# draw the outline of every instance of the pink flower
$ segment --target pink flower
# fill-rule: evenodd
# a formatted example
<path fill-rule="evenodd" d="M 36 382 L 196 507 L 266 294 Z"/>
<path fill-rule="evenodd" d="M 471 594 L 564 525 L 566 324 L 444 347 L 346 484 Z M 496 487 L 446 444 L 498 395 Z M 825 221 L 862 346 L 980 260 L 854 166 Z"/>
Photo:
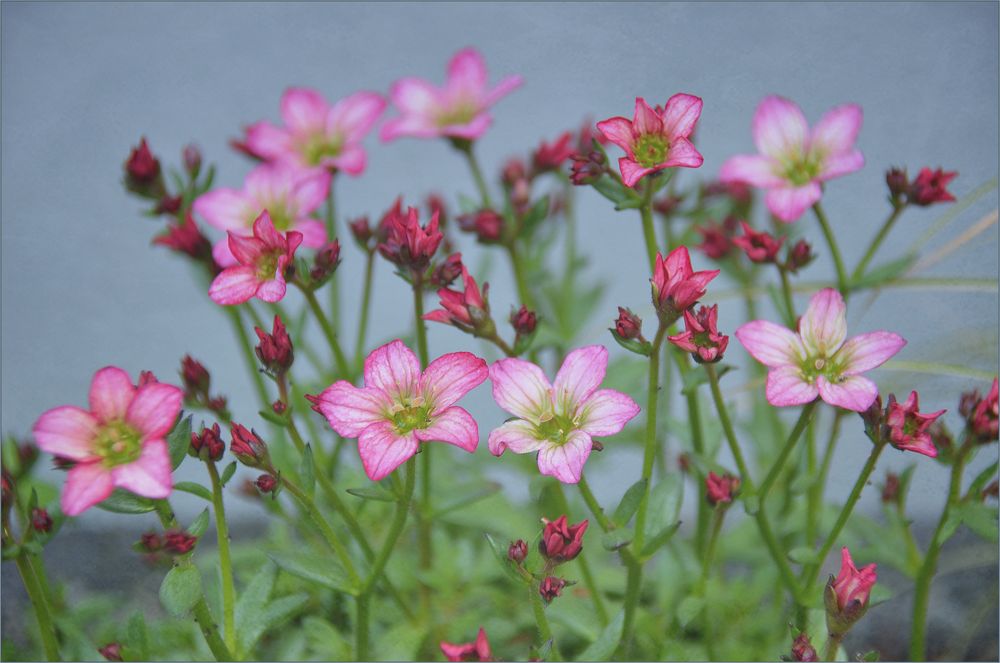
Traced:
<path fill-rule="evenodd" d="M 455 662 L 464 661 L 478 661 L 483 662 L 492 661 L 493 657 L 487 636 L 483 628 L 480 628 L 475 642 L 455 644 L 442 641 L 440 647 L 447 660 Z"/>
<path fill-rule="evenodd" d="M 442 308 L 430 312 L 424 315 L 422 319 L 452 325 L 466 332 L 482 329 L 483 325 L 491 320 L 487 298 L 489 284 L 485 282 L 481 292 L 473 277 L 468 272 L 463 264 L 461 268 L 463 284 L 463 291 L 457 291 L 445 288 L 438 289 L 438 294 Z"/>
<path fill-rule="evenodd" d="M 749 259 L 755 263 L 770 263 L 775 262 L 778 254 L 784 242 L 784 237 L 776 238 L 766 231 L 756 231 L 744 221 L 740 221 L 744 234 L 732 239 L 733 244 L 743 249 Z"/>
<path fill-rule="evenodd" d="M 247 128 L 244 146 L 249 153 L 265 161 L 290 163 L 301 168 L 320 168 L 330 171 L 342 171 L 352 175 L 360 175 L 366 167 L 366 155 L 361 143 L 386 108 L 386 101 L 378 94 L 371 92 L 358 92 L 330 106 L 318 91 L 306 88 L 290 88 L 283 95 L 281 101 L 281 114 L 285 127 L 279 127 L 263 120 Z"/>
<path fill-rule="evenodd" d="M 623 149 L 627 156 L 618 159 L 623 182 L 631 188 L 646 175 L 671 167 L 697 168 L 703 164 L 703 157 L 695 148 L 689 139 L 701 114 L 703 103 L 699 97 L 681 93 L 672 96 L 663 107 L 651 108 L 642 97 L 636 97 L 634 119 L 630 121 L 623 117 L 614 117 L 597 123 L 598 130 L 609 140 Z"/>
<path fill-rule="evenodd" d="M 910 186 L 908 194 L 908 201 L 919 206 L 927 206 L 942 202 L 953 202 L 957 199 L 946 189 L 951 181 L 957 177 L 958 172 L 946 172 L 939 168 L 935 170 L 925 167 L 919 171 L 917 176 Z"/>
<path fill-rule="evenodd" d="M 590 521 L 585 520 L 575 525 L 569 525 L 565 515 L 562 515 L 554 521 L 548 521 L 544 519 L 545 525 L 539 545 L 539 550 L 542 555 L 553 562 L 562 563 L 576 558 L 582 551 L 582 540 Z"/>
<path fill-rule="evenodd" d="M 726 473 L 720 476 L 710 470 L 705 480 L 707 501 L 713 506 L 720 504 L 728 504 L 732 502 L 735 494 L 738 492 L 741 482 L 739 478 Z"/>
<path fill-rule="evenodd" d="M 598 389 L 606 374 L 608 355 L 606 348 L 596 345 L 575 349 L 567 355 L 552 385 L 538 366 L 530 362 L 514 358 L 501 359 L 491 366 L 490 374 L 493 384 L 493 397 L 500 407 L 518 418 L 505 423 L 489 434 L 489 450 L 498 457 L 508 448 L 518 454 L 538 452 L 538 468 L 543 475 L 553 476 L 565 483 L 578 483 L 586 461 L 593 447 L 592 437 L 604 437 L 617 434 L 641 409 L 628 395 L 609 389 Z"/>
<path fill-rule="evenodd" d="M 398 339 L 374 350 L 366 359 L 364 367 L 364 388 L 359 388 L 345 381 L 338 381 L 316 396 L 309 396 L 315 410 L 323 414 L 337 433 L 345 438 L 357 438 L 359 451 L 366 474 L 374 481 L 381 480 L 419 451 L 420 442 L 439 441 L 455 445 L 471 453 L 477 448 L 479 439 L 478 427 L 470 413 L 454 404 L 488 377 L 489 372 L 485 361 L 467 352 L 450 353 L 437 358 L 422 372 L 416 355 Z"/>
<path fill-rule="evenodd" d="M 284 235 L 276 230 L 266 209 L 253 223 L 253 237 L 245 237 L 228 232 L 229 249 L 240 264 L 225 269 L 214 279 L 210 287 L 209 295 L 212 300 L 221 305 L 232 305 L 241 304 L 254 297 L 270 303 L 281 301 L 286 291 L 285 271 L 292 263 L 295 251 L 302 241 L 303 235 L 296 231 L 288 231 Z"/>
<path fill-rule="evenodd" d="M 697 302 L 705 293 L 705 286 L 719 274 L 721 270 L 709 270 L 693 272 L 687 248 L 682 245 L 675 249 L 664 259 L 661 254 L 657 254 L 652 280 L 653 299 L 657 309 L 677 316 Z"/>
<path fill-rule="evenodd" d="M 42 414 L 33 427 L 34 438 L 42 450 L 75 463 L 69 471 L 61 498 L 61 508 L 66 515 L 75 516 L 109 497 L 116 486 L 142 496 L 157 499 L 166 498 L 172 491 L 172 469 L 165 437 L 172 428 L 181 408 L 182 392 L 175 386 L 154 382 L 137 388 L 123 369 L 108 366 L 96 372 L 92 380 L 89 395 L 89 411 L 73 406 L 57 407 Z"/>
<path fill-rule="evenodd" d="M 879 366 L 900 351 L 907 341 L 893 332 L 879 331 L 859 335 L 846 340 L 846 304 L 838 291 L 828 288 L 820 291 L 813 296 L 805 313 L 800 320 L 797 333 L 777 324 L 761 320 L 746 323 L 736 330 L 735 335 L 753 357 L 771 369 L 768 374 L 766 389 L 767 400 L 774 406 L 789 406 L 805 404 L 819 396 L 828 404 L 859 412 L 867 410 L 878 396 L 877 385 L 860 374 Z"/>
<path fill-rule="evenodd" d="M 668 336 L 668 340 L 685 351 L 692 353 L 695 360 L 700 363 L 713 363 L 721 360 L 728 345 L 729 336 L 718 333 L 717 325 L 718 305 L 712 305 L 711 307 L 701 306 L 696 314 L 690 309 L 684 310 L 685 331 L 679 335 Z"/>
<path fill-rule="evenodd" d="M 400 201 L 397 199 L 396 205 L 389 211 L 380 224 L 380 232 L 384 231 L 384 240 L 376 246 L 382 256 L 399 267 L 409 270 L 413 279 L 421 278 L 429 265 L 444 237 L 439 228 L 439 216 L 434 212 L 426 226 L 421 226 L 419 222 L 419 214 L 416 208 L 409 207 L 406 213 L 401 212 Z"/>
<path fill-rule="evenodd" d="M 768 96 L 756 108 L 752 124 L 753 138 L 759 154 L 733 156 L 723 164 L 719 177 L 723 182 L 741 182 L 767 190 L 765 201 L 769 210 L 781 221 L 793 222 L 822 197 L 822 182 L 859 170 L 864 164 L 864 156 L 854 145 L 863 120 L 860 106 L 849 104 L 836 107 L 827 112 L 811 131 L 801 109 L 793 102 L 777 96 Z"/>
<path fill-rule="evenodd" d="M 305 171 L 287 166 L 266 164 L 257 167 L 249 173 L 241 190 L 225 188 L 214 189 L 200 196 L 194 201 L 193 210 L 211 225 L 221 230 L 241 236 L 251 236 L 254 223 L 263 210 L 267 211 L 276 230 L 281 232 L 292 230 L 301 233 L 303 245 L 310 248 L 319 248 L 328 240 L 323 222 L 309 216 L 326 200 L 331 181 L 330 173 L 320 170 Z M 213 255 L 217 263 L 224 268 L 238 263 L 226 239 L 215 244 Z"/>
<path fill-rule="evenodd" d="M 938 451 L 932 440 L 928 428 L 947 410 L 941 410 L 933 413 L 923 414 L 919 412 L 918 393 L 913 391 L 904 403 L 900 404 L 890 394 L 885 422 L 888 427 L 890 441 L 897 449 L 913 451 L 933 458 L 937 456 Z"/>
<path fill-rule="evenodd" d="M 836 580 L 831 576 L 825 591 L 825 600 L 827 611 L 827 621 L 830 632 L 836 634 L 842 634 L 867 611 L 871 591 L 877 580 L 876 564 L 870 564 L 859 570 L 854 564 L 847 547 L 842 547 L 842 565 Z"/>
<path fill-rule="evenodd" d="M 445 137 L 456 139 L 473 140 L 482 136 L 493 121 L 487 109 L 522 84 L 522 76 L 508 76 L 492 89 L 488 88 L 486 66 L 480 53 L 471 47 L 458 52 L 449 63 L 447 80 L 443 88 L 438 88 L 420 78 L 404 78 L 394 83 L 389 96 L 401 114 L 383 124 L 380 134 L 382 141 L 390 141 L 400 137 L 409 136 L 422 138 Z"/>

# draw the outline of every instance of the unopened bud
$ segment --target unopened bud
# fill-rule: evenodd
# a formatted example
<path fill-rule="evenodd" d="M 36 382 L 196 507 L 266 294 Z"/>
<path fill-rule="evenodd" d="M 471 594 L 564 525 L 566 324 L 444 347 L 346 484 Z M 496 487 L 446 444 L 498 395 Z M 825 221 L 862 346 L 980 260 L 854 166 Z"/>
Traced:
<path fill-rule="evenodd" d="M 231 439 L 230 450 L 241 463 L 250 467 L 265 469 L 269 468 L 270 462 L 267 446 L 255 432 L 237 423 L 232 423 L 231 430 Z"/>
<path fill-rule="evenodd" d="M 905 201 L 906 196 L 909 189 L 909 183 L 907 173 L 905 168 L 892 167 L 886 173 L 885 178 L 893 204 L 897 205 Z"/>
<path fill-rule="evenodd" d="M 537 317 L 534 311 L 529 310 L 526 306 L 522 305 L 519 310 L 512 311 L 509 319 L 510 323 L 518 336 L 529 336 L 534 332 L 537 324 Z"/>
<path fill-rule="evenodd" d="M 276 489 L 278 485 L 277 479 L 272 474 L 261 474 L 254 483 L 257 489 L 262 493 L 273 493 Z"/>
<path fill-rule="evenodd" d="M 619 315 L 615 322 L 615 330 L 620 337 L 627 340 L 631 340 L 639 338 L 643 335 L 641 333 L 642 319 L 627 308 L 618 307 Z"/>
<path fill-rule="evenodd" d="M 53 520 L 45 509 L 36 507 L 32 509 L 31 516 L 31 520 L 32 528 L 37 532 L 42 533 L 46 533 L 50 532 L 53 526 Z"/>
<path fill-rule="evenodd" d="M 275 314 L 272 333 L 268 334 L 258 327 L 253 328 L 259 339 L 259 344 L 255 347 L 255 351 L 265 370 L 270 374 L 276 376 L 284 375 L 291 366 L 294 360 L 294 354 L 292 342 L 280 317 Z"/>
<path fill-rule="evenodd" d="M 182 382 L 185 388 L 185 396 L 189 399 L 196 399 L 200 396 L 207 396 L 210 386 L 210 374 L 206 368 L 198 361 L 193 358 L 189 355 L 185 355 L 182 359 L 181 372 Z"/>
<path fill-rule="evenodd" d="M 510 544 L 508 550 L 508 558 L 512 561 L 518 564 L 522 563 L 525 559 L 528 553 L 528 548 L 526 542 L 519 538 L 517 541 Z"/>
<path fill-rule="evenodd" d="M 141 535 L 140 539 L 137 546 L 141 551 L 150 554 L 160 551 L 163 547 L 164 543 L 160 535 L 155 532 L 148 532 Z"/>
<path fill-rule="evenodd" d="M 192 179 L 197 178 L 202 162 L 202 156 L 198 147 L 192 143 L 183 148 L 182 157 L 184 168 Z"/>
<path fill-rule="evenodd" d="M 881 499 L 883 503 L 889 504 L 898 502 L 900 497 L 899 493 L 900 487 L 900 479 L 899 475 L 888 471 L 882 488 Z"/>
<path fill-rule="evenodd" d="M 727 473 L 720 476 L 710 471 L 705 479 L 706 491 L 706 499 L 712 506 L 716 506 L 720 504 L 728 504 L 732 502 L 740 487 L 740 479 Z"/>
<path fill-rule="evenodd" d="M 173 554 L 181 555 L 190 552 L 195 546 L 198 538 L 187 532 L 174 530 L 176 531 L 169 531 L 164 534 L 164 550 Z"/>
<path fill-rule="evenodd" d="M 539 592 L 543 599 L 548 603 L 560 596 L 562 591 L 566 584 L 566 580 L 552 576 L 548 576 L 540 583 Z"/>
<path fill-rule="evenodd" d="M 108 661 L 112 661 L 119 662 L 123 661 L 122 654 L 122 645 L 117 642 L 111 642 L 96 650 Z"/>
<path fill-rule="evenodd" d="M 490 209 L 482 209 L 475 213 L 458 216 L 459 227 L 464 231 L 475 234 L 479 242 L 487 244 L 499 242 L 503 236 L 504 220 L 502 216 Z"/>
<path fill-rule="evenodd" d="M 336 270 L 340 262 L 340 257 L 341 249 L 339 240 L 335 239 L 331 242 L 328 242 L 319 248 L 315 256 L 313 269 L 310 272 L 310 276 L 314 282 L 320 283 L 331 276 Z"/>
<path fill-rule="evenodd" d="M 203 428 L 200 434 L 192 432 L 190 446 L 188 450 L 189 454 L 204 461 L 219 461 L 223 456 L 225 449 L 225 444 L 221 437 L 219 424 L 215 423 L 211 428 Z"/>
<path fill-rule="evenodd" d="M 287 411 L 287 404 L 283 401 L 279 399 L 272 403 L 272 410 L 275 414 L 282 415 Z"/>
<path fill-rule="evenodd" d="M 355 240 L 361 248 L 367 250 L 369 241 L 372 236 L 372 231 L 367 217 L 361 217 L 348 223 L 351 233 Z"/>
<path fill-rule="evenodd" d="M 791 656 L 790 660 L 795 661 L 812 663 L 820 660 L 816 651 L 812 645 L 808 636 L 803 632 L 798 635 L 793 642 L 791 652 Z"/>
<path fill-rule="evenodd" d="M 554 521 L 546 521 L 542 536 L 539 542 L 539 552 L 548 559 L 558 563 L 562 563 L 576 558 L 582 550 L 582 540 L 589 523 L 587 519 L 575 525 L 568 525 L 566 516 L 562 515 Z"/>
<path fill-rule="evenodd" d="M 797 242 L 789 249 L 786 261 L 785 268 L 790 272 L 794 273 L 806 266 L 815 259 L 815 255 L 812 251 L 812 247 L 806 240 L 802 239 Z"/>
<path fill-rule="evenodd" d="M 453 283 L 462 273 L 462 264 L 461 253 L 454 253 L 449 256 L 434 269 L 431 278 L 432 285 L 439 288 L 445 288 Z"/>

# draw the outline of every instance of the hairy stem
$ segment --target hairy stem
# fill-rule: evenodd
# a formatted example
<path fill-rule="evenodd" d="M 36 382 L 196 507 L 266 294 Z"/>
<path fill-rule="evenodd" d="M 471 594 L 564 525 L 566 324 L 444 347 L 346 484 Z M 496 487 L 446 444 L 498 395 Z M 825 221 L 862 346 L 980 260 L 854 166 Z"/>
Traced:
<path fill-rule="evenodd" d="M 230 543 L 223 499 L 222 485 L 214 461 L 209 460 L 206 464 L 212 486 L 213 508 L 216 527 L 223 600 L 223 625 L 226 645 L 231 652 L 237 652 L 237 645 L 235 625 L 235 588 L 230 550 Z"/>

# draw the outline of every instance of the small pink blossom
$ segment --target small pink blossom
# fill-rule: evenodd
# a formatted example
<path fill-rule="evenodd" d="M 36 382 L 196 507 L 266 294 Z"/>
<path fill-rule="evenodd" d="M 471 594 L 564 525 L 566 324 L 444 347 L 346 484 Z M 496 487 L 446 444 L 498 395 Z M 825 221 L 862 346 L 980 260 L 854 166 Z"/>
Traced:
<path fill-rule="evenodd" d="M 490 367 L 494 399 L 501 408 L 517 417 L 491 432 L 489 438 L 489 451 L 498 457 L 507 449 L 519 454 L 538 452 L 538 469 L 544 475 L 552 476 L 565 483 L 578 483 L 593 446 L 593 437 L 615 436 L 641 409 L 629 396 L 614 390 L 598 388 L 606 374 L 608 355 L 606 348 L 596 345 L 575 349 L 567 355 L 553 383 L 549 382 L 542 370 L 533 363 L 515 358 L 500 359 Z"/>
<path fill-rule="evenodd" d="M 455 54 L 449 63 L 447 81 L 443 87 L 439 88 L 420 78 L 409 77 L 395 81 L 389 95 L 401 115 L 387 121 L 381 128 L 380 137 L 384 142 L 407 136 L 422 138 L 443 137 L 473 141 L 483 135 L 493 121 L 488 108 L 522 84 L 522 77 L 517 75 L 504 78 L 492 89 L 488 88 L 486 66 L 481 54 L 473 48 L 466 48 Z"/>
<path fill-rule="evenodd" d="M 765 201 L 768 208 L 777 218 L 786 223 L 796 221 L 807 209 L 821 199 L 823 182 L 859 170 L 864 164 L 864 156 L 854 146 L 862 124 L 862 109 L 858 105 L 849 104 L 836 107 L 827 112 L 811 131 L 801 109 L 792 101 L 776 96 L 768 96 L 759 104 L 753 117 L 752 132 L 758 154 L 733 156 L 723 164 L 719 177 L 723 182 L 741 182 L 767 190 Z"/>
<path fill-rule="evenodd" d="M 827 622 L 831 633 L 843 633 L 867 611 L 871 591 L 877 580 L 876 564 L 870 564 L 859 570 L 855 565 L 847 547 L 842 547 L 842 565 L 839 573 L 835 580 L 832 575 L 825 591 L 825 599 L 827 610 Z"/>
<path fill-rule="evenodd" d="M 164 499 L 172 492 L 172 468 L 165 438 L 175 423 L 182 404 L 182 391 L 174 386 L 153 381 L 137 388 L 124 370 L 110 366 L 97 371 L 92 379 L 89 396 L 89 411 L 73 406 L 57 407 L 42 414 L 33 427 L 34 438 L 41 449 L 55 456 L 73 461 L 61 497 L 61 508 L 66 515 L 75 516 L 109 497 L 115 487 L 120 487 L 147 498 Z"/>
<path fill-rule="evenodd" d="M 276 230 L 267 209 L 258 216 L 253 225 L 253 237 L 246 237 L 228 232 L 229 249 L 238 262 L 236 266 L 228 267 L 215 277 L 209 289 L 209 297 L 220 305 L 232 305 L 241 304 L 255 297 L 269 303 L 280 301 L 286 293 L 285 271 L 292 263 L 296 250 L 302 241 L 303 235 L 295 230 L 282 234 Z"/>
<path fill-rule="evenodd" d="M 918 394 L 913 390 L 906 401 L 901 404 L 890 394 L 885 421 L 889 431 L 889 438 L 893 446 L 899 449 L 920 453 L 933 458 L 937 456 L 938 451 L 932 440 L 928 429 L 946 410 L 925 414 L 919 412 Z"/>
<path fill-rule="evenodd" d="M 813 296 L 805 313 L 800 320 L 797 333 L 777 324 L 761 320 L 746 323 L 736 330 L 735 335 L 753 357 L 769 368 L 766 389 L 767 400 L 774 406 L 793 406 L 811 402 L 818 396 L 831 405 L 859 412 L 867 410 L 878 396 L 877 385 L 861 374 L 881 365 L 901 350 L 907 342 L 897 334 L 879 331 L 859 335 L 846 340 L 846 304 L 838 291 L 828 288 L 820 291 Z"/>
<path fill-rule="evenodd" d="M 729 337 L 718 332 L 717 324 L 718 306 L 713 304 L 711 307 L 701 306 L 696 314 L 690 309 L 684 310 L 685 330 L 682 334 L 667 337 L 669 341 L 686 352 L 692 353 L 695 360 L 700 363 L 715 363 L 722 359 L 728 344 Z"/>
<path fill-rule="evenodd" d="M 440 643 L 440 647 L 447 660 L 452 662 L 469 661 L 478 661 L 483 662 L 494 661 L 493 657 L 487 636 L 483 628 L 480 628 L 475 642 L 471 643 L 463 643 L 455 644 L 443 641 Z"/>
<path fill-rule="evenodd" d="M 218 188 L 201 195 L 193 202 L 193 210 L 211 225 L 223 231 L 246 237 L 251 236 L 254 223 L 263 210 L 267 211 L 276 230 L 283 232 L 291 230 L 301 233 L 303 246 L 310 248 L 321 248 L 328 239 L 324 224 L 310 215 L 322 205 L 326 199 L 331 182 L 331 174 L 322 170 L 302 170 L 283 165 L 264 164 L 253 169 L 246 178 L 242 189 Z M 227 238 L 216 243 L 212 255 L 221 267 L 229 267 L 239 263 L 230 250 Z"/>
<path fill-rule="evenodd" d="M 388 211 L 379 224 L 379 231 L 383 233 L 384 240 L 376 246 L 382 256 L 399 267 L 408 270 L 414 279 L 421 279 L 444 238 L 439 228 L 439 214 L 434 212 L 426 226 L 421 226 L 419 220 L 419 211 L 410 206 L 404 214 L 401 210 L 401 201 L 397 200 L 393 208 Z"/>
<path fill-rule="evenodd" d="M 678 316 L 704 296 L 706 285 L 719 274 L 721 270 L 709 270 L 694 272 L 687 248 L 682 245 L 670 252 L 665 259 L 658 253 L 656 258 L 653 276 L 651 280 L 654 304 L 658 310 L 667 312 L 674 316 Z"/>
<path fill-rule="evenodd" d="M 452 325 L 464 331 L 469 332 L 480 329 L 486 323 L 491 321 L 487 297 L 489 284 L 485 282 L 481 291 L 475 280 L 463 264 L 461 270 L 463 285 L 463 291 L 457 291 L 446 288 L 439 289 L 437 293 L 440 299 L 441 309 L 434 310 L 424 315 L 422 319 Z"/>
<path fill-rule="evenodd" d="M 703 164 L 703 157 L 695 148 L 689 139 L 701 114 L 703 103 L 699 97 L 681 93 L 672 96 L 663 107 L 651 108 L 641 96 L 636 98 L 634 116 L 632 122 L 623 117 L 614 117 L 597 123 L 598 130 L 609 140 L 623 149 L 627 156 L 619 158 L 619 162 L 623 183 L 632 188 L 644 176 L 672 167 L 698 168 Z"/>
<path fill-rule="evenodd" d="M 756 231 L 744 221 L 740 222 L 744 235 L 732 238 L 732 243 L 742 249 L 750 260 L 755 263 L 774 263 L 785 239 L 784 237 L 776 238 L 766 231 Z"/>
<path fill-rule="evenodd" d="M 467 352 L 450 353 L 435 359 L 423 372 L 415 354 L 398 339 L 374 350 L 366 359 L 364 367 L 364 388 L 358 388 L 346 381 L 338 381 L 316 396 L 309 397 L 314 409 L 325 416 L 334 430 L 345 438 L 357 438 L 359 451 L 366 474 L 374 481 L 381 480 L 419 451 L 421 442 L 440 441 L 455 445 L 471 453 L 477 448 L 479 439 L 478 426 L 470 414 L 454 404 L 488 377 L 489 371 L 485 361 Z"/>
<path fill-rule="evenodd" d="M 240 144 L 244 151 L 265 161 L 289 163 L 300 168 L 321 168 L 328 171 L 342 171 L 351 175 L 360 175 L 366 167 L 366 154 L 361 143 L 385 110 L 386 101 L 377 93 L 361 91 L 341 100 L 331 106 L 318 91 L 306 88 L 289 88 L 281 98 L 281 115 L 285 126 L 279 127 L 263 120 L 247 128 L 245 142 Z"/>
<path fill-rule="evenodd" d="M 919 206 L 928 206 L 936 203 L 957 201 L 954 195 L 947 191 L 947 186 L 958 176 L 957 172 L 946 172 L 939 168 L 935 170 L 925 167 L 919 171 L 918 175 L 910 185 L 908 196 L 908 201 Z"/>

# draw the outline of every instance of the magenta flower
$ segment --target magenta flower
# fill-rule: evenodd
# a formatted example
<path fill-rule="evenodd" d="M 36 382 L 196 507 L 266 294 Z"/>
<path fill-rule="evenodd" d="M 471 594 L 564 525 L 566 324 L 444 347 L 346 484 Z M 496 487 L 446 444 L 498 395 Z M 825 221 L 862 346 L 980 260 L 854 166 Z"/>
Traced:
<path fill-rule="evenodd" d="M 289 231 L 283 234 L 276 230 L 266 209 L 253 223 L 253 237 L 245 237 L 229 232 L 228 236 L 229 248 L 239 264 L 227 268 L 214 278 L 209 290 L 209 297 L 220 305 L 232 305 L 241 304 L 254 297 L 270 303 L 280 301 L 286 293 L 285 271 L 292 263 L 296 249 L 302 241 L 302 234 L 296 231 Z"/>
<path fill-rule="evenodd" d="M 193 210 L 211 225 L 221 230 L 245 237 L 251 235 L 254 223 L 263 210 L 267 210 L 276 230 L 281 232 L 292 230 L 301 233 L 303 246 L 319 249 L 328 240 L 323 222 L 309 216 L 326 200 L 331 181 L 330 173 L 322 170 L 302 170 L 283 165 L 264 164 L 250 171 L 241 190 L 226 188 L 215 189 L 198 197 L 193 204 Z M 223 239 L 214 246 L 213 255 L 220 267 L 234 266 L 238 262 L 229 248 L 228 239 Z"/>
<path fill-rule="evenodd" d="M 440 137 L 469 140 L 481 137 L 492 123 L 492 118 L 488 110 L 492 105 L 522 84 L 523 78 L 517 75 L 504 78 L 496 87 L 489 89 L 487 83 L 487 70 L 481 54 L 473 48 L 467 48 L 458 52 L 449 62 L 447 80 L 443 88 L 438 88 L 420 78 L 404 78 L 394 83 L 389 97 L 400 112 L 399 116 L 391 119 L 382 126 L 380 136 L 383 142 L 406 136 L 423 138 Z"/>
<path fill-rule="evenodd" d="M 358 92 L 330 106 L 319 92 L 306 88 L 289 88 L 281 98 L 281 114 L 285 127 L 279 127 L 263 120 L 247 128 L 244 146 L 247 152 L 265 161 L 290 163 L 301 168 L 322 168 L 329 171 L 342 171 L 352 175 L 360 175 L 366 167 L 366 154 L 361 144 L 364 138 L 385 110 L 386 102 L 380 95 L 372 92 Z"/>
<path fill-rule="evenodd" d="M 75 516 L 109 497 L 116 486 L 142 496 L 157 499 L 166 498 L 172 491 L 172 468 L 165 437 L 172 428 L 181 408 L 182 392 L 177 387 L 157 382 L 151 382 L 137 388 L 123 369 L 109 366 L 97 371 L 92 379 L 89 395 L 90 412 L 75 406 L 57 407 L 42 414 L 33 427 L 34 438 L 42 450 L 72 462 L 61 498 L 61 508 L 66 515 Z"/>
<path fill-rule="evenodd" d="M 316 396 L 308 396 L 315 410 L 325 416 L 334 430 L 345 438 L 358 438 L 358 448 L 366 474 L 374 481 L 381 480 L 419 451 L 420 442 L 439 441 L 455 445 L 471 453 L 477 448 L 479 439 L 477 423 L 465 409 L 453 404 L 487 379 L 489 371 L 485 361 L 467 352 L 450 353 L 437 358 L 422 372 L 416 355 L 398 339 L 374 350 L 366 359 L 364 367 L 364 388 L 358 388 L 346 381 L 338 381 Z"/>
<path fill-rule="evenodd" d="M 685 246 L 681 245 L 669 253 L 665 259 L 659 252 L 656 257 L 653 276 L 651 280 L 654 304 L 658 310 L 676 316 L 696 303 L 705 293 L 705 286 L 719 274 L 721 270 L 706 270 L 695 272 L 692 267 L 688 250 Z"/>
<path fill-rule="evenodd" d="M 700 97 L 681 93 L 672 96 L 663 107 L 651 108 L 642 97 L 636 97 L 634 119 L 630 121 L 623 117 L 614 117 L 597 123 L 598 130 L 609 140 L 623 149 L 627 156 L 618 159 L 623 182 L 631 188 L 646 175 L 671 167 L 697 168 L 703 164 L 703 157 L 695 148 L 689 139 L 701 114 L 703 103 Z"/>
<path fill-rule="evenodd" d="M 843 547 L 841 568 L 837 578 L 831 576 L 824 593 L 824 601 L 826 605 L 828 630 L 833 634 L 843 634 L 867 611 L 871 591 L 877 581 L 876 564 L 869 564 L 859 570 L 855 565 L 847 547 Z"/>
<path fill-rule="evenodd" d="M 480 627 L 475 641 L 471 643 L 451 643 L 443 641 L 439 643 L 440 649 L 445 656 L 447 661 L 459 662 L 462 661 L 475 661 L 486 662 L 494 660 L 489 641 L 484 629 Z"/>
<path fill-rule="evenodd" d="M 797 333 L 777 324 L 761 320 L 746 323 L 736 330 L 735 335 L 753 357 L 771 369 L 768 374 L 766 388 L 767 401 L 776 406 L 791 406 L 809 403 L 819 396 L 828 404 L 859 412 L 867 410 L 878 396 L 877 385 L 861 374 L 881 365 L 901 350 L 907 342 L 897 334 L 879 331 L 859 335 L 846 340 L 846 306 L 842 296 L 835 290 L 827 288 L 820 291 L 813 296 L 806 311 L 799 322 Z"/>
<path fill-rule="evenodd" d="M 891 443 L 898 449 L 913 451 L 933 458 L 938 455 L 938 449 L 933 443 L 929 428 L 947 410 L 942 410 L 927 414 L 919 412 L 918 394 L 913 390 L 905 402 L 900 403 L 895 400 L 894 396 L 890 395 L 887 409 L 885 422 L 888 428 Z"/>
<path fill-rule="evenodd" d="M 765 201 L 769 210 L 782 222 L 793 222 L 822 197 L 822 182 L 859 170 L 864 164 L 864 156 L 853 146 L 862 124 L 862 108 L 852 104 L 835 107 L 825 114 L 811 131 L 801 109 L 792 101 L 776 96 L 768 96 L 756 108 L 752 123 L 753 138 L 759 154 L 733 156 L 722 165 L 719 177 L 723 182 L 741 182 L 767 190 Z"/>
<path fill-rule="evenodd" d="M 468 272 L 467 268 L 462 264 L 461 271 L 463 282 L 463 291 L 458 291 L 445 288 L 438 289 L 438 294 L 442 308 L 431 311 L 423 316 L 424 320 L 437 322 L 452 325 L 464 331 L 469 332 L 479 330 L 487 323 L 492 323 L 487 298 L 489 284 L 485 282 L 481 291 L 475 280 Z"/>
<path fill-rule="evenodd" d="M 617 434 L 641 409 L 629 396 L 614 390 L 598 388 L 606 373 L 608 354 L 603 346 L 595 345 L 576 349 L 567 355 L 552 385 L 538 366 L 530 362 L 514 358 L 501 359 L 491 366 L 490 374 L 493 384 L 493 396 L 499 407 L 519 418 L 508 421 L 489 434 L 489 450 L 498 457 L 507 449 L 519 454 L 538 452 L 538 469 L 544 475 L 553 476 L 565 483 L 578 483 L 586 461 L 593 447 L 592 437 L 604 437 Z"/>

